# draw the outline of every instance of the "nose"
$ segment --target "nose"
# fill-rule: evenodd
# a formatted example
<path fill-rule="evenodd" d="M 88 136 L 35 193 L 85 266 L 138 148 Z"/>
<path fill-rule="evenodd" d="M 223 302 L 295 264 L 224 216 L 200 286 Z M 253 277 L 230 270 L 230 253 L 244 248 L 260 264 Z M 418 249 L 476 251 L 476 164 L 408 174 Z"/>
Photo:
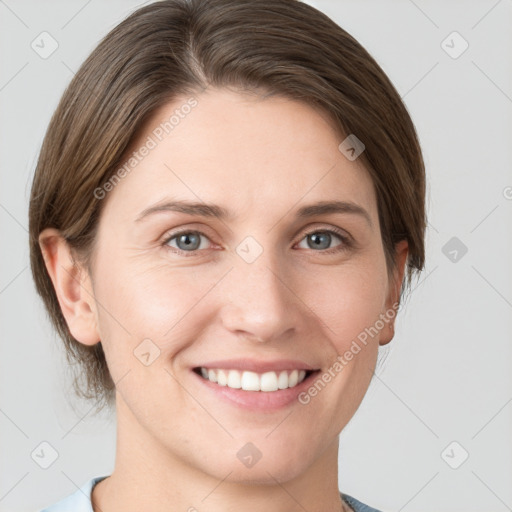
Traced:
<path fill-rule="evenodd" d="M 289 274 L 272 258 L 261 255 L 256 261 L 249 264 L 243 261 L 238 261 L 223 284 L 222 291 L 223 306 L 221 310 L 222 323 L 224 327 L 238 336 L 260 342 L 269 342 L 293 336 L 294 332 L 300 330 L 300 323 L 306 316 L 302 308 L 303 304 L 293 289 Z"/>

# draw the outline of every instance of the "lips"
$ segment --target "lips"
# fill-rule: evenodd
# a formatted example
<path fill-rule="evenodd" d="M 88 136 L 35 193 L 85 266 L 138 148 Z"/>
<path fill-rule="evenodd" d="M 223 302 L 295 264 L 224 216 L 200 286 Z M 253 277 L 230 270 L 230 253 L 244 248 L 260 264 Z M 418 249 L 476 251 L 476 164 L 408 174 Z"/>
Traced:
<path fill-rule="evenodd" d="M 297 395 L 306 388 L 321 370 L 300 360 L 286 359 L 268 361 L 244 359 L 232 359 L 207 362 L 191 369 L 203 388 L 220 399 L 236 406 L 255 411 L 266 412 L 274 411 L 297 402 Z"/>
<path fill-rule="evenodd" d="M 255 391 L 272 392 L 297 386 L 314 371 L 313 367 L 301 361 L 286 359 L 267 361 L 244 359 L 213 361 L 194 368 L 194 372 L 201 376 L 205 379 L 220 386 L 226 386 L 233 389 L 240 389 L 246 391 Z"/>
<path fill-rule="evenodd" d="M 298 380 L 299 371 L 295 370 L 289 373 L 297 373 L 297 383 L 290 387 L 288 382 L 288 387 L 279 388 L 279 379 L 278 383 L 278 389 L 275 389 L 275 383 L 269 373 L 277 374 L 282 372 L 267 372 L 261 375 L 256 373 L 248 379 L 252 389 L 233 388 L 227 385 L 222 385 L 203 376 L 200 368 L 196 368 L 191 372 L 199 386 L 198 390 L 202 390 L 221 402 L 256 413 L 271 413 L 286 407 L 295 406 L 303 407 L 297 399 L 311 384 L 321 370 L 311 371 L 299 370 L 304 373 L 303 380 Z M 208 372 L 215 372 L 211 368 Z M 239 370 L 229 370 L 233 372 Z M 280 384 L 284 386 L 284 381 Z"/>

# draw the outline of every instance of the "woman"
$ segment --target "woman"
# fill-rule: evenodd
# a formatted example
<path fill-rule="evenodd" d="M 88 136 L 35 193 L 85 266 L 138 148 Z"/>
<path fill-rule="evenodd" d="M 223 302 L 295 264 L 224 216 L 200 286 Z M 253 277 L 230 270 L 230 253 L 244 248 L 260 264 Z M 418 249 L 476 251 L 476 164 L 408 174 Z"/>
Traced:
<path fill-rule="evenodd" d="M 391 341 L 400 298 L 424 263 L 425 171 L 415 128 L 396 90 L 371 56 L 352 37 L 321 12 L 294 0 L 165 0 L 142 7 L 111 31 L 86 60 L 65 92 L 49 126 L 34 177 L 30 206 L 31 262 L 35 283 L 72 361 L 78 361 L 86 385 L 76 391 L 103 406 L 115 407 L 117 416 L 117 454 L 113 474 L 97 476 L 47 511 L 187 510 L 376 511 L 338 489 L 338 436 L 357 410 L 370 384 L 380 347 Z"/>

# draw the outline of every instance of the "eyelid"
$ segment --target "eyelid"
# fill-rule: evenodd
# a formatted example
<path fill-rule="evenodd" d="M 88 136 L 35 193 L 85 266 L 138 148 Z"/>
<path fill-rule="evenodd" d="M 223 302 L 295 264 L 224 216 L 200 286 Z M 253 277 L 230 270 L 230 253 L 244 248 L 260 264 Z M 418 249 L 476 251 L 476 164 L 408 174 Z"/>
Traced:
<path fill-rule="evenodd" d="M 300 240 L 302 240 L 303 237 L 313 233 L 320 232 L 328 232 L 333 233 L 344 239 L 352 241 L 352 236 L 345 230 L 331 225 L 326 227 L 327 226 L 319 226 L 315 225 L 302 233 Z"/>
<path fill-rule="evenodd" d="M 161 243 L 166 243 L 171 239 L 181 234 L 188 233 L 196 233 L 204 236 L 211 240 L 211 236 L 207 233 L 211 230 L 207 227 L 201 224 L 201 227 L 196 227 L 190 226 L 173 228 L 166 231 L 159 239 Z"/>

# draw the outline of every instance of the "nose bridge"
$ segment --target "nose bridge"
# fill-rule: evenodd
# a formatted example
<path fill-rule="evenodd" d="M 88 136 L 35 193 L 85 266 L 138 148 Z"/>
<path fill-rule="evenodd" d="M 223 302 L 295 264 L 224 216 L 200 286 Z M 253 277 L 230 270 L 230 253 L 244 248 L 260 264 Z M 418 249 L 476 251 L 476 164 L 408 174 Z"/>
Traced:
<path fill-rule="evenodd" d="M 286 284 L 287 276 L 279 260 L 272 251 L 262 250 L 258 256 L 253 260 L 247 257 L 248 253 L 254 258 L 255 247 L 244 247 L 242 242 L 237 250 L 249 248 L 246 252 L 241 251 L 234 259 L 234 267 L 225 283 L 224 291 L 227 295 L 225 306 L 223 310 L 223 323 L 226 328 L 233 331 L 244 331 L 247 336 L 260 341 L 268 341 L 281 336 L 291 329 L 297 327 L 296 323 L 299 318 L 297 310 L 297 303 L 292 292 Z"/>

